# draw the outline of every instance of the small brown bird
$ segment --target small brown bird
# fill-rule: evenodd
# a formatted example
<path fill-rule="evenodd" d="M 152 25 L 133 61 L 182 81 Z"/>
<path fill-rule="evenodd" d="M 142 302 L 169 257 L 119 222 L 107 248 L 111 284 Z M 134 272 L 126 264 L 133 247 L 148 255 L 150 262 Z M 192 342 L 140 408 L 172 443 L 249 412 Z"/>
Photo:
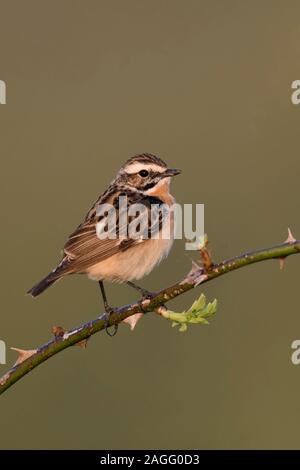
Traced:
<path fill-rule="evenodd" d="M 67 275 L 77 273 L 85 273 L 90 278 L 98 281 L 100 286 L 106 313 L 109 315 L 114 311 L 108 304 L 104 288 L 103 281 L 124 282 L 138 290 L 145 296 L 149 293 L 131 281 L 141 278 L 150 272 L 164 258 L 168 255 L 173 243 L 173 216 L 172 207 L 175 201 L 169 190 L 171 177 L 179 174 L 180 170 L 168 168 L 162 159 L 154 155 L 145 153 L 130 158 L 121 168 L 108 188 L 95 202 L 88 212 L 84 220 L 70 236 L 64 247 L 62 261 L 53 271 L 28 291 L 33 297 L 37 296 L 59 279 Z M 146 232 L 142 232 L 139 237 L 119 236 L 112 238 L 103 238 L 99 235 L 99 231 L 103 233 L 107 227 L 102 223 L 103 215 L 100 210 L 103 204 L 111 204 L 118 212 L 120 197 L 127 197 L 128 211 L 133 204 L 141 204 L 144 209 L 149 225 Z M 151 209 L 152 205 L 169 207 L 169 211 L 160 212 L 158 217 L 150 221 Z M 116 225 L 117 235 L 122 232 L 120 224 L 121 214 L 117 212 Z M 169 228 L 169 237 L 162 237 L 162 226 Z M 153 227 L 159 235 L 154 238 L 149 237 L 149 232 L 153 233 Z M 131 223 L 129 217 L 126 223 Z"/>

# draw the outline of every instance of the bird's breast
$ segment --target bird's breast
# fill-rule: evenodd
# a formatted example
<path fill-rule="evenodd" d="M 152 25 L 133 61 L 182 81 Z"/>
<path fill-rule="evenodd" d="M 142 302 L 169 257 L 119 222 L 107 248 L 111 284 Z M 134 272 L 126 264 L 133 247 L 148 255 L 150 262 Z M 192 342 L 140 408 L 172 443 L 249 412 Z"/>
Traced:
<path fill-rule="evenodd" d="M 160 232 L 158 239 L 152 239 L 144 240 L 124 251 L 121 251 L 110 257 L 88 268 L 87 273 L 91 279 L 100 280 L 108 280 L 114 282 L 123 282 L 133 280 L 137 280 L 150 273 L 163 259 L 167 257 L 174 241 L 174 230 L 173 211 L 170 209 L 168 219 L 164 221 L 164 233 Z"/>

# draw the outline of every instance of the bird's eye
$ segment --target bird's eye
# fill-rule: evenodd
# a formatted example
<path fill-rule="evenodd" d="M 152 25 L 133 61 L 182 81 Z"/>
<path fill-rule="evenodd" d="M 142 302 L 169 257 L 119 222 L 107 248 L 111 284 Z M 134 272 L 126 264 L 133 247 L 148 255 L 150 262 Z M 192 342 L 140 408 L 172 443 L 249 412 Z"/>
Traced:
<path fill-rule="evenodd" d="M 141 170 L 139 173 L 140 176 L 143 177 L 147 177 L 149 174 L 150 173 L 146 170 Z"/>

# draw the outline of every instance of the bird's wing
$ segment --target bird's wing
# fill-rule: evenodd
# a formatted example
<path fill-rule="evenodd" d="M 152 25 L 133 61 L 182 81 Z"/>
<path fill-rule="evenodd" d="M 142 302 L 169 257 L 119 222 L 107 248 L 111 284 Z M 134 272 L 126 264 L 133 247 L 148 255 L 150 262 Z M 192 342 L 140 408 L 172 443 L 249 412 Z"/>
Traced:
<path fill-rule="evenodd" d="M 125 229 L 129 228 L 121 222 L 125 220 L 123 210 L 118 208 L 118 196 L 111 201 L 115 209 L 116 219 L 115 238 L 109 238 L 112 234 L 113 227 L 109 228 L 104 221 L 108 220 L 99 215 L 99 202 L 90 210 L 89 215 L 85 220 L 70 236 L 64 248 L 65 259 L 65 265 L 64 272 L 84 272 L 90 267 L 112 256 L 121 251 L 125 251 L 141 243 L 145 243 L 149 238 L 149 229 L 152 233 L 157 233 L 162 225 L 162 215 L 160 211 L 151 220 L 151 205 L 155 204 L 159 206 L 163 203 L 160 199 L 152 197 L 148 197 L 136 192 L 127 195 L 128 202 L 127 207 L 129 207 L 133 204 L 141 204 L 141 211 L 138 217 L 142 216 L 147 222 L 147 226 L 140 234 L 138 238 L 131 238 Z M 128 223 L 132 222 L 136 217 L 132 216 L 128 216 Z M 105 238 L 102 237 L 105 232 Z"/>

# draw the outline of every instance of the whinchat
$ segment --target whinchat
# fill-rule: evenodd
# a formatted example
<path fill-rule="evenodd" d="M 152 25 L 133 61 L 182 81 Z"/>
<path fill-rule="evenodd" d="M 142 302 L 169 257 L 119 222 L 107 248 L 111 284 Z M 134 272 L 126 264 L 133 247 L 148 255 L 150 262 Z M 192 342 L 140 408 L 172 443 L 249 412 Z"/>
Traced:
<path fill-rule="evenodd" d="M 171 177 L 179 174 L 181 170 L 168 168 L 164 161 L 156 155 L 144 153 L 130 158 L 121 168 L 107 190 L 102 193 L 89 210 L 84 220 L 69 237 L 64 247 L 62 260 L 54 270 L 28 291 L 33 297 L 37 296 L 59 279 L 67 275 L 77 273 L 86 273 L 90 279 L 98 280 L 100 287 L 106 312 L 109 316 L 113 310 L 108 304 L 104 288 L 103 281 L 124 282 L 146 295 L 146 291 L 132 282 L 141 278 L 152 271 L 155 266 L 168 255 L 174 240 L 173 226 L 174 222 L 174 214 L 172 210 L 175 200 L 170 193 L 170 187 Z M 138 204 L 149 224 L 146 229 L 139 231 L 137 237 L 131 237 L 126 230 L 130 221 L 134 220 L 134 216 L 128 217 L 125 222 L 121 222 L 120 198 L 126 198 L 129 214 L 131 206 Z M 116 211 L 115 226 L 117 237 L 111 237 L 107 228 L 107 220 L 101 210 L 102 206 L 107 207 L 108 203 Z M 153 206 L 160 208 L 163 206 L 170 210 L 160 211 L 153 221 L 151 209 Z M 167 230 L 168 236 L 162 236 L 163 227 Z"/>

